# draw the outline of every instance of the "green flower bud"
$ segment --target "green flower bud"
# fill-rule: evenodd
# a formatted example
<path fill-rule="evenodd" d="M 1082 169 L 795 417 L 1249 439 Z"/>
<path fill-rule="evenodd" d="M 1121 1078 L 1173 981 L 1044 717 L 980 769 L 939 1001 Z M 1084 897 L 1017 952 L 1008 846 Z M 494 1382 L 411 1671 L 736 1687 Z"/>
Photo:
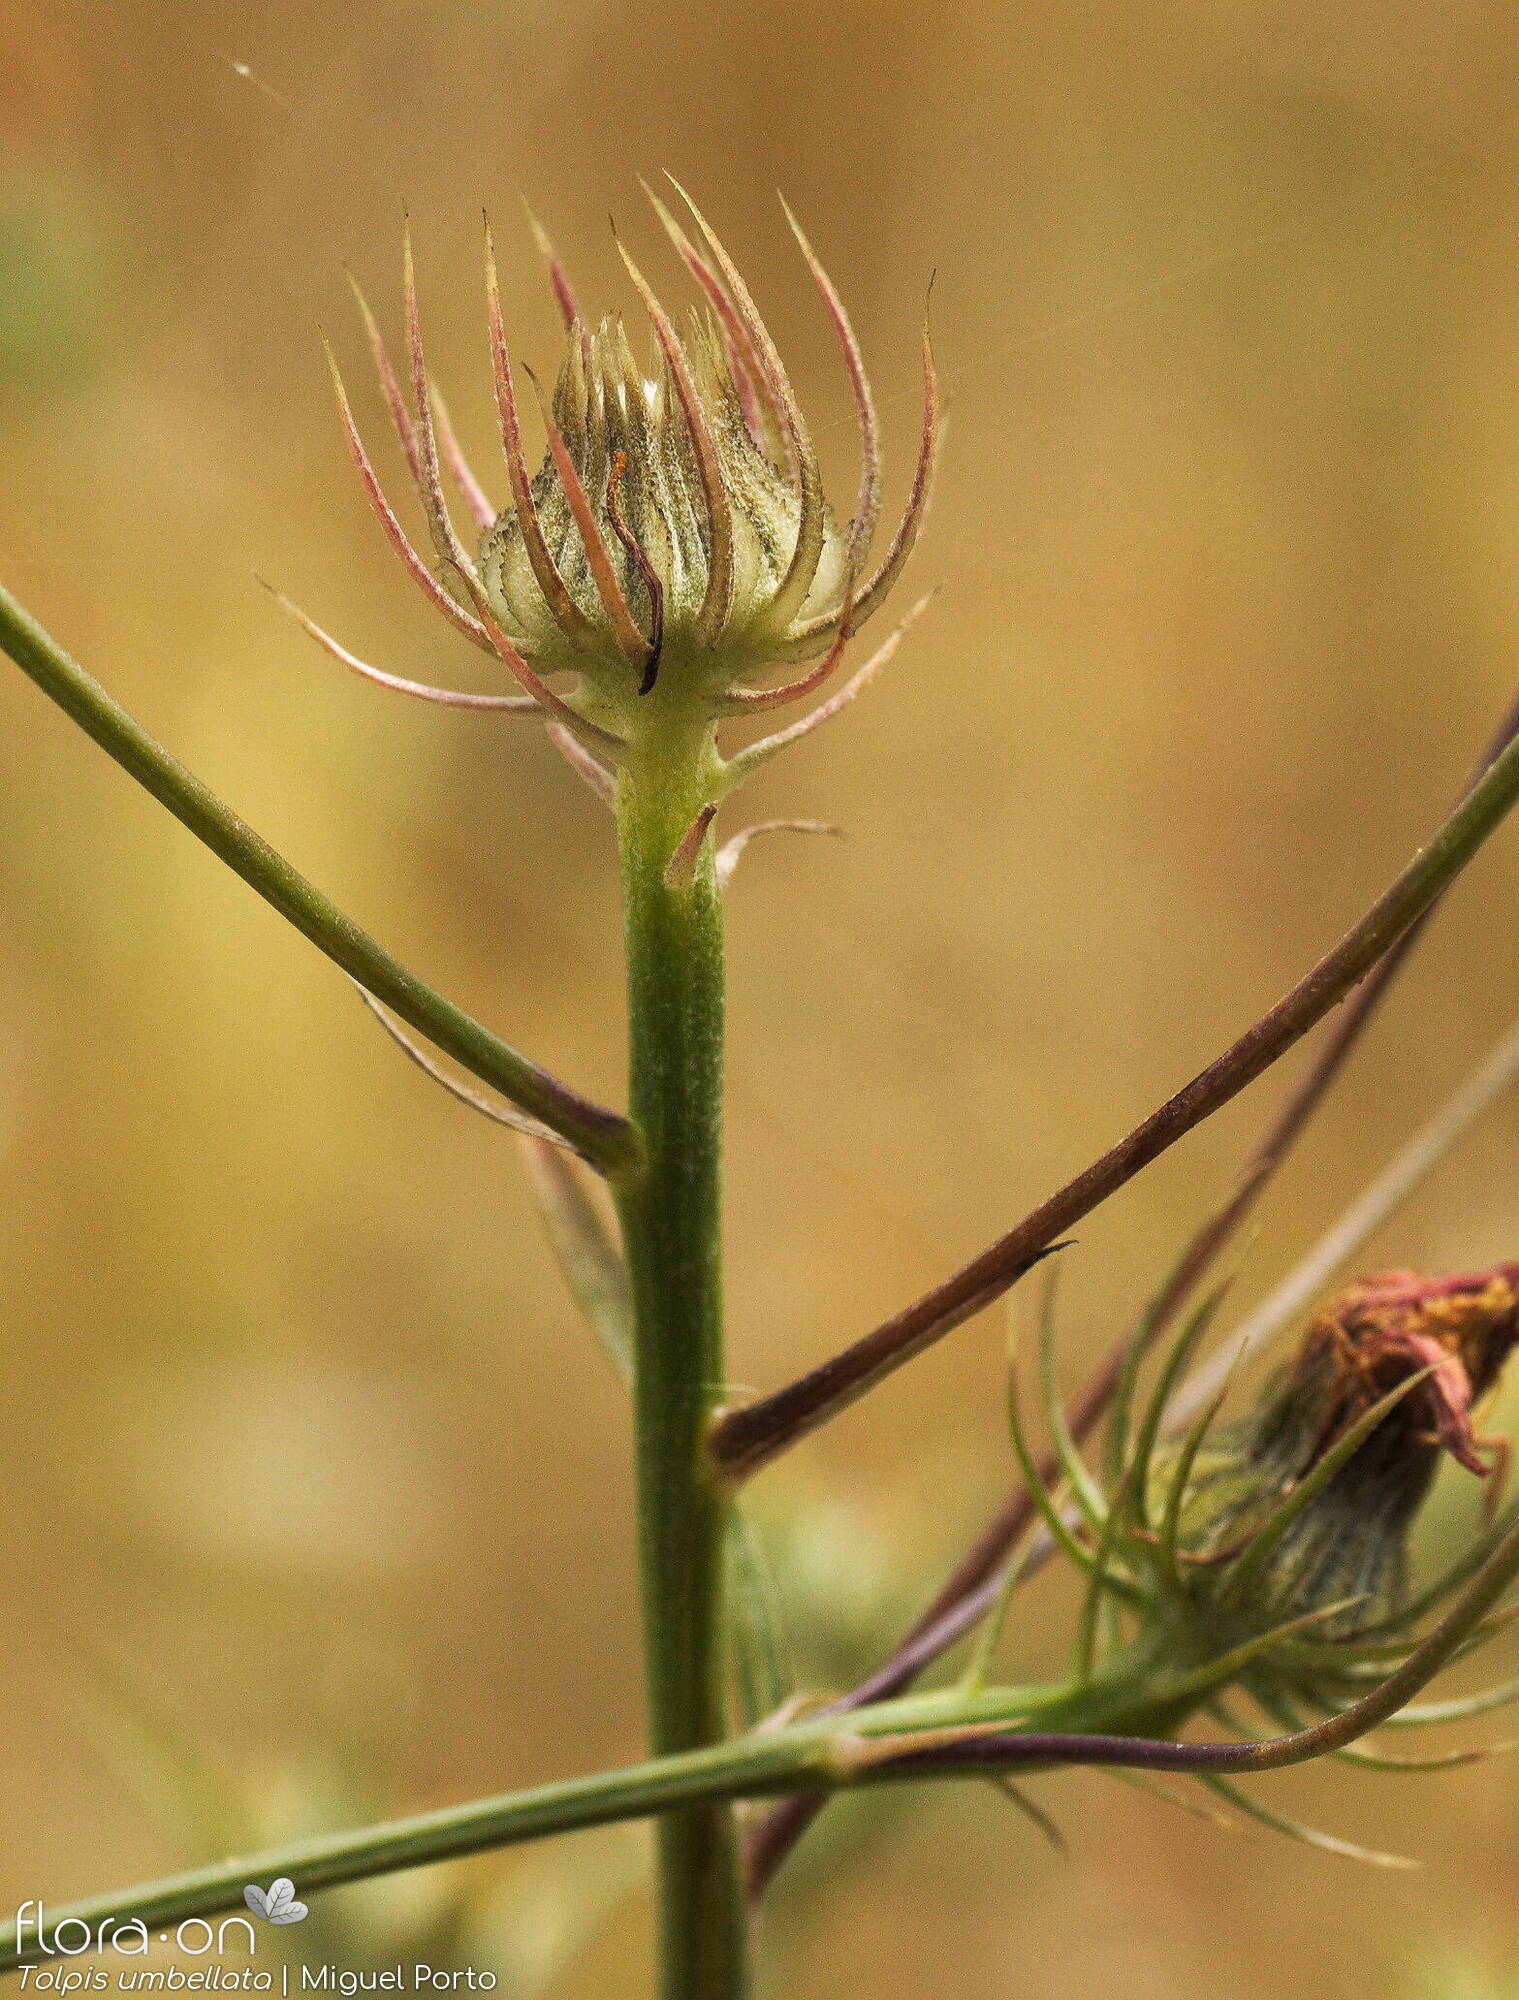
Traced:
<path fill-rule="evenodd" d="M 770 334 L 723 246 L 692 207 L 707 250 L 698 249 L 657 201 L 656 210 L 704 296 L 680 332 L 624 251 L 655 336 L 650 362 L 640 363 L 620 320 L 605 318 L 590 331 L 555 263 L 556 287 L 565 311 L 567 348 L 545 425 L 549 447 L 538 475 L 528 480 L 492 259 L 489 281 L 495 374 L 514 503 L 484 531 L 478 573 L 502 628 L 541 676 L 557 667 L 580 674 L 601 715 L 623 731 L 639 727 L 639 703 L 661 682 L 676 703 L 720 716 L 789 698 L 821 682 L 820 674 L 776 690 L 747 684 L 812 661 L 835 664 L 845 638 L 882 603 L 914 540 L 926 500 L 936 432 L 936 398 L 931 358 L 925 350 L 927 405 L 919 476 L 893 548 L 868 584 L 857 577 L 880 510 L 879 433 L 869 384 L 846 312 L 798 228 L 797 236 L 834 321 L 856 397 L 862 448 L 861 485 L 854 517 L 842 528 L 824 498 L 811 437 Z"/>
<path fill-rule="evenodd" d="M 384 395 L 427 521 L 436 568 L 417 551 L 391 508 L 337 381 L 345 433 L 372 505 L 408 572 L 453 625 L 512 672 L 519 695 L 464 695 L 411 682 L 365 665 L 298 612 L 304 627 L 346 665 L 391 689 L 453 705 L 516 711 L 556 723 L 555 741 L 602 791 L 629 745 L 671 729 L 685 744 L 717 722 L 798 701 L 822 686 L 841 662 L 847 642 L 884 603 L 912 550 L 926 509 L 939 432 L 936 376 L 924 334 L 924 431 L 902 521 L 874 570 L 867 569 L 882 500 L 879 430 L 868 379 L 846 309 L 793 218 L 792 227 L 827 308 L 845 361 L 858 414 L 862 465 L 854 509 L 845 524 L 826 501 L 811 436 L 770 333 L 724 247 L 688 199 L 698 247 L 657 200 L 653 206 L 703 297 L 679 329 L 625 253 L 654 336 L 649 359 L 640 362 L 619 319 L 585 320 L 557 257 L 539 232 L 567 337 L 553 400 L 542 405 L 547 448 L 540 470 L 529 472 L 492 248 L 487 242 L 490 343 L 510 502 L 498 511 L 466 463 L 424 360 L 409 242 L 405 264 L 409 402 L 367 305 L 360 299 Z M 904 626 L 849 681 L 803 719 L 713 768 L 729 788 L 759 761 L 838 709 L 892 652 Z M 456 485 L 478 533 L 473 553 L 453 521 L 443 475 Z"/>
<path fill-rule="evenodd" d="M 503 626 L 542 672 L 552 660 L 585 673 L 615 708 L 653 677 L 674 678 L 709 699 L 724 697 L 735 683 L 784 659 L 793 641 L 782 601 L 794 551 L 815 538 L 819 549 L 798 615 L 837 622 L 844 598 L 848 538 L 820 500 L 809 524 L 802 489 L 784 474 L 747 423 L 713 314 L 697 310 L 682 346 L 689 416 L 667 361 L 646 376 L 620 324 L 606 320 L 584 339 L 573 326 L 551 413 L 574 477 L 561 473 L 553 448 L 529 490 L 538 530 L 560 585 L 546 594 L 535 571 L 525 510 L 503 514 L 482 538 L 479 570 Z M 608 614 L 568 493 L 577 481 L 601 544 L 601 556 L 628 621 Z M 629 659 L 620 641 L 629 627 L 638 634 Z M 629 666 L 643 669 L 635 685 Z"/>

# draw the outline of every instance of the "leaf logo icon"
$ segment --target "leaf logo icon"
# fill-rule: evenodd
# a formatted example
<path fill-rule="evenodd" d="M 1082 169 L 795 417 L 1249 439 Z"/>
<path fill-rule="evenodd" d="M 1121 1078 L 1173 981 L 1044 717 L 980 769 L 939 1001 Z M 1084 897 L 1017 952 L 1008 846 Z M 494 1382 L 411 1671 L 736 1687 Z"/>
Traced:
<path fill-rule="evenodd" d="M 293 1924 L 302 1920 L 308 1915 L 307 1905 L 295 1898 L 293 1882 L 288 1878 L 280 1877 L 273 1882 L 267 1892 L 255 1885 L 248 1885 L 244 1891 L 245 1903 L 254 1914 L 275 1925 Z"/>

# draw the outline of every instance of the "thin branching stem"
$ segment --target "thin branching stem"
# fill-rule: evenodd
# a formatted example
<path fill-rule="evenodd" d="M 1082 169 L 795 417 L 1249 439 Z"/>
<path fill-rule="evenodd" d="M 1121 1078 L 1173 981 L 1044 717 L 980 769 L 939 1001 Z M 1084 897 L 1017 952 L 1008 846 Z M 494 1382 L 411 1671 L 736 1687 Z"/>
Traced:
<path fill-rule="evenodd" d="M 1375 1232 L 1391 1218 L 1482 1113 L 1519 1080 L 1519 1029 L 1518 1025 L 1499 1040 L 1481 1065 L 1364 1189 L 1283 1280 L 1220 1345 L 1218 1351 L 1184 1384 L 1172 1409 L 1173 1420 L 1184 1421 L 1211 1398 L 1231 1370 L 1264 1348 L 1311 1305 Z"/>
<path fill-rule="evenodd" d="M 713 1454 L 722 1473 L 734 1482 L 749 1476 L 1004 1293 L 1053 1242 L 1275 1063 L 1339 1002 L 1426 912 L 1506 816 L 1519 796 L 1519 744 L 1511 741 L 1385 893 L 1327 955 L 1227 1050 L 1076 1177 L 944 1282 L 821 1366 L 767 1399 L 730 1412 L 714 1431 Z"/>
<path fill-rule="evenodd" d="M 625 1118 L 586 1099 L 504 1043 L 420 979 L 353 922 L 121 708 L 4 589 L 0 587 L 0 648 L 122 767 L 287 920 L 371 994 L 448 1055 L 570 1143 L 604 1172 L 626 1167 L 638 1156 L 634 1130 Z"/>

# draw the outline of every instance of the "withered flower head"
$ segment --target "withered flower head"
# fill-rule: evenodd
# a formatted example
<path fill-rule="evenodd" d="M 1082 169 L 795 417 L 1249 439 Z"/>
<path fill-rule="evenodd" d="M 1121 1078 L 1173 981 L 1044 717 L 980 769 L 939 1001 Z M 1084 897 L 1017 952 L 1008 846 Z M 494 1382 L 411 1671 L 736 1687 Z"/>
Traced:
<path fill-rule="evenodd" d="M 1432 1582 L 1411 1596 L 1406 1578 L 1409 1531 L 1444 1456 L 1488 1479 L 1504 1450 L 1478 1435 L 1475 1413 L 1519 1339 L 1519 1263 L 1439 1278 L 1399 1270 L 1362 1279 L 1317 1316 L 1243 1418 L 1215 1428 L 1220 1396 L 1182 1434 L 1163 1435 L 1177 1383 L 1222 1294 L 1203 1304 L 1173 1344 L 1141 1411 L 1128 1373 L 1114 1398 L 1102 1478 L 1084 1465 L 1063 1423 L 1054 1384 L 1052 1312 L 1047 1306 L 1042 1336 L 1044 1401 L 1063 1481 L 1074 1500 L 1076 1525 L 1041 1478 L 1021 1418 L 1015 1377 L 1009 1403 L 1014 1446 L 1048 1530 L 1087 1578 L 1087 1602 L 1079 1636 L 1076 1682 L 1090 1679 L 1100 1660 L 1114 1682 L 1160 1686 L 1146 1726 L 1168 1734 L 1201 1703 L 1243 1687 L 1274 1721 L 1292 1726 L 1299 1706 L 1333 1708 L 1368 1675 L 1380 1678 L 1415 1648 L 1421 1625 L 1474 1575 L 1514 1520 L 1491 1521 Z M 1475 1628 L 1466 1643 L 1479 1643 L 1491 1623 Z"/>
<path fill-rule="evenodd" d="M 1194 1775 L 1244 1813 L 1320 1848 L 1395 1863 L 1286 1819 L 1220 1775 L 1252 1767 L 1249 1743 L 1323 1724 L 1324 1748 L 1367 1767 L 1406 1770 L 1472 1760 L 1481 1750 L 1399 1759 L 1339 1733 L 1367 1701 L 1383 1723 L 1446 1724 L 1519 1702 L 1519 1679 L 1427 1705 L 1411 1699 L 1445 1664 L 1474 1650 L 1517 1612 L 1499 1601 L 1512 1580 L 1517 1502 L 1489 1521 L 1417 1596 L 1404 1580 L 1409 1530 L 1444 1455 L 1487 1479 L 1505 1451 L 1477 1434 L 1475 1413 L 1519 1339 L 1519 1262 L 1440 1278 L 1399 1270 L 1361 1279 L 1316 1317 L 1244 1418 L 1215 1430 L 1222 1391 L 1180 1435 L 1163 1435 L 1178 1383 L 1224 1292 L 1199 1305 L 1160 1366 L 1142 1405 L 1136 1402 L 1142 1335 L 1114 1389 L 1101 1473 L 1085 1464 L 1061 1413 L 1053 1361 L 1053 1290 L 1046 1292 L 1040 1375 L 1059 1484 L 1043 1478 L 1022 1422 L 1016 1368 L 1008 1384 L 1012 1444 L 1047 1532 L 1085 1577 L 1085 1598 L 1066 1692 L 1082 1731 L 1171 1739 L 1203 1708 L 1227 1730 L 1229 1745 L 1171 1743 L 1167 1767 Z"/>
<path fill-rule="evenodd" d="M 409 242 L 405 283 L 409 400 L 370 312 L 360 298 L 384 395 L 429 528 L 437 570 L 416 551 L 385 496 L 338 381 L 344 428 L 371 503 L 408 571 L 453 625 L 511 670 L 520 695 L 463 697 L 369 669 L 299 613 L 306 628 L 344 662 L 382 684 L 431 699 L 544 716 L 568 734 L 583 772 L 588 752 L 604 775 L 633 740 L 778 707 L 819 689 L 841 661 L 846 643 L 884 603 L 913 546 L 926 508 L 938 436 L 938 393 L 926 335 L 923 343 L 924 419 L 917 465 L 902 520 L 873 570 L 869 563 L 882 499 L 879 427 L 862 358 L 845 307 L 794 219 L 789 218 L 842 350 L 860 425 L 861 475 L 852 513 L 842 522 L 826 501 L 812 438 L 771 335 L 724 247 L 688 198 L 691 236 L 657 199 L 653 205 L 700 296 L 678 325 L 623 252 L 653 334 L 642 359 L 618 317 L 588 322 L 548 241 L 538 234 L 565 327 L 566 347 L 551 401 L 539 396 L 547 445 L 540 470 L 530 473 L 493 252 L 487 245 L 487 298 L 493 371 L 510 503 L 499 512 L 466 464 L 423 357 Z M 732 761 L 751 764 L 836 710 L 892 651 L 901 631 L 810 715 Z M 447 472 L 476 525 L 473 551 L 456 528 L 443 486 Z"/>
<path fill-rule="evenodd" d="M 1396 1610 L 1403 1593 L 1407 1534 L 1445 1453 L 1477 1476 L 1488 1477 L 1494 1447 L 1478 1439 L 1473 1414 L 1519 1338 L 1519 1264 L 1501 1264 L 1483 1272 L 1436 1277 L 1396 1270 L 1359 1280 L 1310 1323 L 1292 1360 L 1269 1383 L 1253 1411 L 1199 1451 L 1190 1469 L 1179 1518 L 1180 1561 L 1205 1594 L 1239 1602 L 1247 1579 L 1251 1609 L 1277 1619 L 1321 1610 L 1330 1613 L 1316 1632 L 1356 1631 Z M 1155 1477 L 1165 1481 L 1180 1470 L 1176 1451 L 1157 1457 Z"/>

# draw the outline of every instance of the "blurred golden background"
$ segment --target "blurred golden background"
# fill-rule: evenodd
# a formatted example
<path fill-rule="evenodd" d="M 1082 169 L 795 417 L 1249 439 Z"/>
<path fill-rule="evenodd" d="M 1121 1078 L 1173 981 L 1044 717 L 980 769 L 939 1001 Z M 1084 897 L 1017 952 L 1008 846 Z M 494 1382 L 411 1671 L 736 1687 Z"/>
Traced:
<path fill-rule="evenodd" d="M 386 698 L 317 654 L 253 581 L 267 575 L 378 665 L 467 685 L 476 665 L 419 602 L 381 543 L 341 448 L 317 326 L 363 378 L 345 263 L 395 327 L 402 204 L 411 212 L 435 366 L 478 462 L 491 456 L 478 214 L 495 214 L 517 349 L 551 371 L 556 324 L 516 203 L 527 192 L 590 299 L 630 305 L 604 217 L 659 259 L 636 176 L 677 172 L 738 251 L 846 492 L 854 481 L 848 390 L 773 193 L 787 192 L 849 302 L 880 392 L 898 492 L 915 448 L 915 341 L 929 278 L 952 429 L 917 584 L 943 588 L 884 683 L 755 786 L 753 812 L 836 819 L 846 842 L 766 842 L 744 861 L 732 905 L 731 1371 L 771 1387 L 872 1324 L 996 1233 L 1209 1058 L 1337 936 L 1431 826 L 1519 672 L 1519 41 L 1495 0 L 1250 0 L 1002 8 L 980 0 L 728 0 L 682 11 L 639 0 L 0 4 L 0 573 L 142 720 L 386 943 L 529 1052 L 600 1094 L 621 1090 L 618 913 L 605 819 L 537 735 Z M 618 1388 L 560 1295 L 510 1144 L 401 1062 L 333 971 L 7 668 L 0 675 L 0 1272 L 5 1334 L 0 1910 L 101 1890 L 206 1859 L 224 1785 L 262 1839 L 514 1786 L 636 1755 L 640 1732 L 626 1441 Z M 1385 1996 L 1519 1993 L 1519 1793 L 1503 1761 L 1443 1776 L 1381 1780 L 1326 1767 L 1268 1783 L 1261 1796 L 1422 1861 L 1407 1879 L 1199 1824 L 1090 1773 L 1042 1781 L 1073 1848 L 1061 1861 L 986 1787 L 927 1792 L 850 1861 L 854 1805 L 777 1894 L 774 1991 L 792 2000 L 968 1994 Z M 849 1626 L 813 1671 L 843 1676 L 917 1606 L 1008 1480 L 998 1318 L 987 1315 L 766 1476 L 764 1506 L 807 1594 Z M 1238 1297 L 1258 1296 L 1519 1011 L 1514 829 L 1474 866 L 1263 1216 Z M 517 1996 L 642 1991 L 638 1838 L 588 1836 L 465 1869 Z M 1269 1078 L 1085 1226 L 1064 1278 L 1064 1354 L 1073 1382 L 1161 1272 L 1282 1087 Z M 1367 1261 L 1452 1267 L 1519 1255 L 1512 1104 L 1469 1139 Z M 329 1899 L 383 1962 L 423 1936 L 426 1883 Z M 1030 1591 L 1006 1654 L 1023 1677 L 1057 1663 L 1071 1595 L 1054 1577 Z"/>

